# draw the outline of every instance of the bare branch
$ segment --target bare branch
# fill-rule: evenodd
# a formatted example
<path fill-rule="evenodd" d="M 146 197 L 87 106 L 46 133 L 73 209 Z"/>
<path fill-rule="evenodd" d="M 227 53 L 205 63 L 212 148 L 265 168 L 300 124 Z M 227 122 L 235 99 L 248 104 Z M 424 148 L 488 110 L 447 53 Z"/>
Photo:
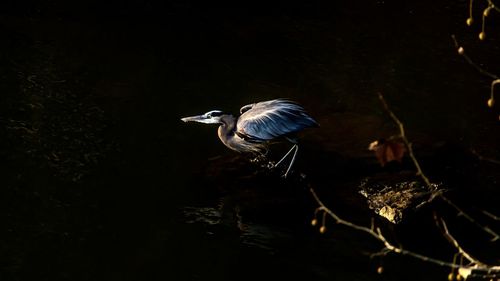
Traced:
<path fill-rule="evenodd" d="M 335 223 L 343 225 L 359 231 L 364 232 L 368 234 L 380 242 L 385 246 L 379 253 L 384 253 L 392 252 L 413 257 L 424 261 L 433 263 L 441 266 L 445 266 L 453 268 L 460 268 L 460 265 L 428 257 L 402 248 L 394 245 L 385 238 L 382 234 L 380 228 L 372 229 L 368 227 L 361 226 L 348 221 L 341 218 L 327 207 L 323 203 L 319 198 L 315 192 L 313 188 L 309 188 L 311 193 L 316 202 L 319 206 L 317 210 L 322 211 L 326 213 L 334 219 Z"/>
<path fill-rule="evenodd" d="M 371 257 L 385 256 L 390 253 L 394 253 L 409 256 L 427 262 L 442 266 L 448 267 L 452 269 L 452 278 L 456 269 L 457 274 L 465 279 L 471 276 L 482 278 L 497 278 L 500 274 L 500 265 L 490 265 L 480 261 L 467 252 L 451 234 L 444 220 L 435 218 L 437 225 L 442 231 L 443 235 L 457 251 L 452 262 L 442 260 L 434 258 L 405 249 L 401 246 L 396 245 L 387 239 L 384 235 L 380 227 L 376 227 L 372 217 L 370 228 L 356 224 L 342 218 L 325 206 L 311 186 L 310 191 L 314 199 L 319 206 L 315 211 L 315 218 L 312 222 L 312 226 L 317 224 L 317 216 L 319 212 L 323 212 L 322 225 L 319 232 L 324 233 L 326 221 L 326 215 L 330 216 L 337 223 L 359 231 L 366 233 L 380 242 L 383 246 L 381 250 L 371 255 Z M 417 173 L 425 183 L 427 187 L 433 194 L 432 198 L 438 197 L 456 210 L 458 215 L 462 216 L 484 231 L 493 236 L 492 241 L 499 239 L 499 235 L 488 227 L 480 224 L 450 200 L 444 196 L 441 190 L 436 190 L 429 180 L 423 172 L 420 165 L 413 152 L 411 144 L 407 139 L 403 124 L 395 114 L 390 109 L 381 93 L 378 96 L 384 107 L 392 119 L 398 126 L 400 133 L 400 137 L 406 145 L 409 154 L 417 170 Z M 496 219 L 499 218 L 484 211 L 484 213 Z M 457 263 L 457 257 L 460 257 L 460 263 Z M 463 260 L 467 260 L 467 264 L 464 265 Z"/>
<path fill-rule="evenodd" d="M 477 221 L 449 199 L 441 192 L 435 190 L 435 187 L 431 183 L 428 178 L 424 173 L 417 159 L 414 154 L 411 143 L 409 141 L 406 136 L 403 123 L 399 119 L 392 111 L 389 107 L 382 94 L 378 92 L 378 96 L 384 108 L 398 127 L 400 132 L 400 136 L 406 146 L 409 155 L 417 171 L 417 175 L 419 175 L 422 179 L 430 191 L 434 191 L 434 193 L 430 200 L 434 199 L 436 197 L 440 198 L 450 206 L 456 210 L 458 214 L 487 233 L 492 236 L 491 241 L 495 241 L 500 239 L 500 235 L 487 226 L 484 226 L 477 222 Z"/>
<path fill-rule="evenodd" d="M 413 152 L 412 145 L 408 140 L 406 137 L 406 135 L 403 124 L 398 118 L 390 109 L 383 96 L 381 93 L 378 93 L 378 96 L 385 109 L 396 124 L 398 127 L 400 132 L 400 136 L 406 146 L 408 153 L 414 164 L 417 170 L 417 175 L 419 175 L 425 183 L 427 187 L 431 190 L 435 189 L 429 180 L 425 175 L 422 170 L 419 163 L 416 158 Z"/>
<path fill-rule="evenodd" d="M 482 267 L 492 267 L 481 262 L 474 258 L 462 248 L 456 239 L 451 235 L 445 222 L 442 218 L 438 218 L 437 216 L 434 216 L 436 223 L 438 226 L 442 231 L 444 236 L 458 251 L 459 255 L 460 255 L 466 259 L 471 263 Z"/>
<path fill-rule="evenodd" d="M 397 246 L 385 238 L 379 226 L 374 228 L 374 224 L 372 223 L 371 227 L 365 227 L 351 222 L 340 217 L 326 206 L 324 204 L 319 198 L 313 188 L 309 188 L 314 199 L 319 206 L 316 210 L 316 212 L 323 212 L 333 218 L 334 222 L 368 234 L 383 245 L 383 248 L 379 251 L 369 256 L 373 257 L 384 256 L 392 252 L 393 253 L 409 256 L 423 261 L 450 268 L 464 271 L 469 273 L 473 271 L 482 273 L 475 274 L 475 276 L 484 278 L 498 275 L 500 271 L 500 266 L 491 266 L 483 263 L 474 258 L 462 248 L 455 238 L 450 234 L 445 223 L 441 218 L 440 225 L 443 230 L 443 234 L 457 250 L 459 255 L 465 258 L 469 263 L 466 265 L 456 263 L 456 256 L 453 262 L 450 262 L 434 258 L 404 249 L 400 246 Z"/>
<path fill-rule="evenodd" d="M 490 78 L 495 80 L 500 78 L 496 75 L 492 73 L 487 71 L 474 62 L 466 53 L 464 48 L 463 47 L 459 45 L 458 41 L 456 39 L 455 35 L 451 35 L 453 41 L 458 53 L 465 59 L 467 63 L 471 65 L 474 68 L 480 73 Z"/>
<path fill-rule="evenodd" d="M 488 226 L 484 226 L 477 222 L 474 218 L 469 215 L 459 207 L 446 197 L 444 195 L 440 195 L 440 198 L 445 202 L 452 207 L 457 211 L 458 215 L 463 217 L 480 229 L 489 234 L 493 237 L 489 240 L 493 242 L 496 241 L 500 238 L 499 234 L 494 231 Z"/>

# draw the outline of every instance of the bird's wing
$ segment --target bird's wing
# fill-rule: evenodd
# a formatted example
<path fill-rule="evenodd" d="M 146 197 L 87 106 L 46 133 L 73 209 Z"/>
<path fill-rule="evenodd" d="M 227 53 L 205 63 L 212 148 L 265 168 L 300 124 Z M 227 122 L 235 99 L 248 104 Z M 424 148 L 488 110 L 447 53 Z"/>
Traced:
<path fill-rule="evenodd" d="M 270 140 L 278 137 L 297 132 L 305 128 L 318 126 L 317 122 L 305 112 L 304 108 L 294 102 L 284 99 L 276 99 L 247 105 L 241 108 L 242 115 L 238 119 L 236 126 L 236 134 L 246 136 L 249 140 L 263 141 Z"/>
<path fill-rule="evenodd" d="M 240 110 L 240 114 L 242 114 L 251 109 L 255 104 L 254 102 L 253 104 L 249 104 L 242 107 L 241 108 Z"/>

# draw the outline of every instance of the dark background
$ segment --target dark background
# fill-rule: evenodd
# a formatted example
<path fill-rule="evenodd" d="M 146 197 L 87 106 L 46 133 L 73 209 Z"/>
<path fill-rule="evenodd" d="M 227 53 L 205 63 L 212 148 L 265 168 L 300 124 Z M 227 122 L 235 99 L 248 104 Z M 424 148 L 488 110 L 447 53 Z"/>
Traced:
<path fill-rule="evenodd" d="M 370 259 L 365 253 L 377 251 L 379 245 L 366 236 L 340 226 L 328 225 L 328 232 L 322 236 L 309 224 L 316 206 L 306 188 L 310 183 L 335 212 L 366 226 L 372 215 L 357 192 L 362 179 L 379 175 L 396 178 L 413 168 L 408 160 L 384 170 L 366 148 L 371 141 L 392 135 L 397 131 L 377 100 L 378 91 L 384 94 L 397 116 L 403 121 L 425 171 L 433 181 L 445 185 L 452 199 L 485 222 L 493 223 L 479 213 L 483 209 L 498 213 L 498 164 L 480 160 L 472 151 L 493 159 L 500 158 L 498 108 L 486 107 L 491 79 L 481 75 L 457 54 L 450 36 L 454 33 L 469 55 L 483 67 L 495 73 L 499 64 L 500 14 L 492 12 L 486 24 L 486 41 L 479 41 L 480 15 L 487 1 L 474 3 L 475 25 L 466 27 L 467 1 L 71 1 L 4 1 L 0 8 L 0 179 L 0 280 L 253 280 L 257 278 L 304 278 L 308 280 L 444 280 L 450 270 L 407 258 L 392 257 Z M 266 171 L 227 149 L 218 141 L 214 127 L 182 123 L 179 118 L 218 109 L 236 113 L 245 104 L 283 96 L 300 102 L 322 126 L 305 132 L 293 177 L 283 181 L 278 173 Z M 451 261 L 454 252 L 429 219 L 435 210 L 448 219 L 452 231 L 479 257 L 498 263 L 497 245 L 445 207 L 430 205 L 397 227 L 377 220 L 404 247 Z M 271 157 L 277 158 L 286 147 L 277 147 Z M 375 272 L 379 265 L 386 267 L 383 276 Z"/>

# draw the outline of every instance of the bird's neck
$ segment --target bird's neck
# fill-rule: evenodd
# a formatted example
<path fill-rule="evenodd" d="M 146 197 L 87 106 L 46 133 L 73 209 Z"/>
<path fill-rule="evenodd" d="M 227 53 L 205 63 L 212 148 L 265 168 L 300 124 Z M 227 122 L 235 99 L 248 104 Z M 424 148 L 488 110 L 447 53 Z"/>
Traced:
<path fill-rule="evenodd" d="M 234 116 L 230 115 L 224 115 L 220 118 L 221 123 L 218 129 L 218 135 L 222 142 L 227 145 L 226 141 L 227 142 L 229 138 L 231 138 L 234 134 L 234 132 L 236 124 L 236 119 Z"/>
<path fill-rule="evenodd" d="M 222 115 L 220 119 L 221 123 L 219 127 L 219 131 L 222 131 L 226 133 L 233 133 L 235 128 L 236 123 L 236 119 L 234 116 L 230 115 Z"/>

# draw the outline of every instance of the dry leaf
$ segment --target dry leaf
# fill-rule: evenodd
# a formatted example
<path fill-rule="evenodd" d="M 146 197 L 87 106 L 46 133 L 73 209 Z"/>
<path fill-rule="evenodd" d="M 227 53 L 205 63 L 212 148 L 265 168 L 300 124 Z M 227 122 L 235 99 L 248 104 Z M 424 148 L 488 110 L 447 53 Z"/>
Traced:
<path fill-rule="evenodd" d="M 396 161 L 401 162 L 402 159 L 406 151 L 405 145 L 401 141 L 395 140 L 389 140 L 381 139 L 375 141 L 370 144 L 368 148 L 370 151 L 374 151 L 375 155 L 382 167 L 387 163 L 392 161 Z"/>

